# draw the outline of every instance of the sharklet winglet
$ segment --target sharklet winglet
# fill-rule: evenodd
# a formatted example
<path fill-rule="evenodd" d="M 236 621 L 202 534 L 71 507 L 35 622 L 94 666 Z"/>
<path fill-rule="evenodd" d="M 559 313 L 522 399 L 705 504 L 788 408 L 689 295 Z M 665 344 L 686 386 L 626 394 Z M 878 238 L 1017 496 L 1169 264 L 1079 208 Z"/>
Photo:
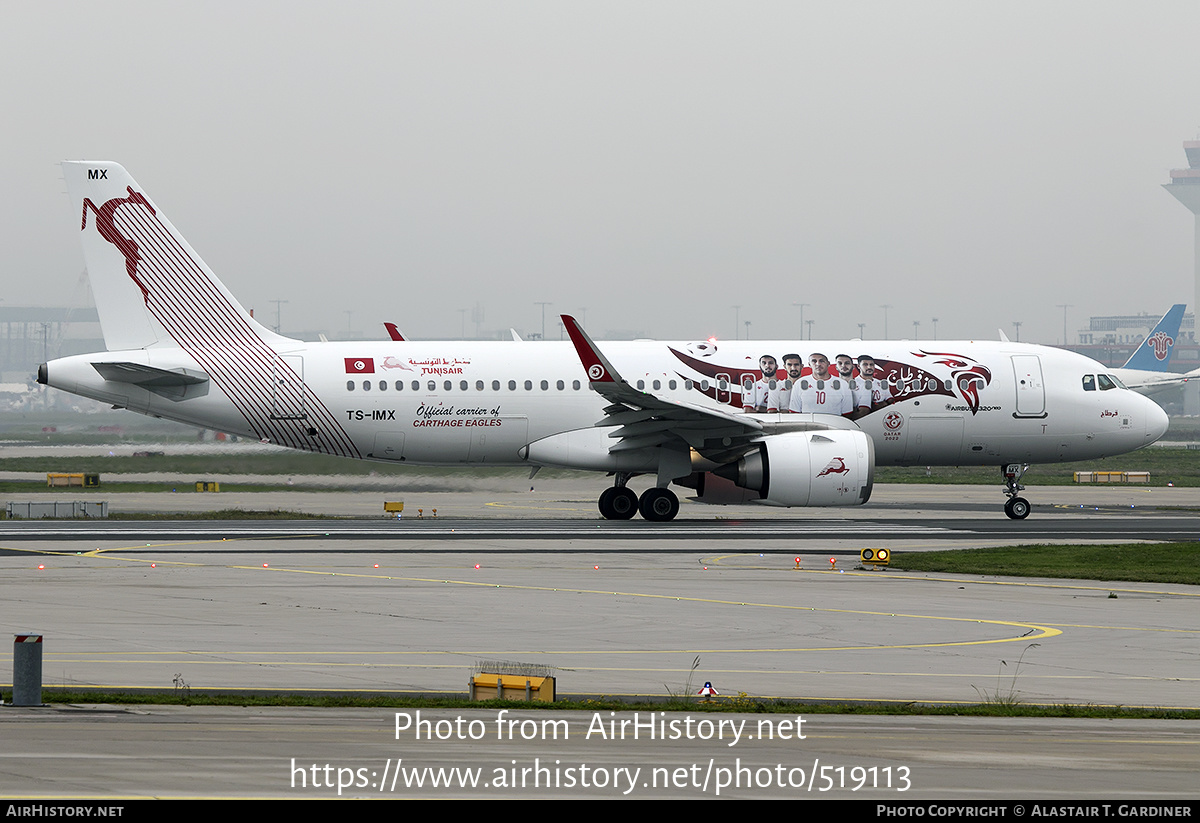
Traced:
<path fill-rule="evenodd" d="M 563 314 L 561 318 L 591 383 L 596 384 L 617 384 L 625 382 L 616 371 L 612 365 L 599 350 L 591 339 L 572 316 Z"/>

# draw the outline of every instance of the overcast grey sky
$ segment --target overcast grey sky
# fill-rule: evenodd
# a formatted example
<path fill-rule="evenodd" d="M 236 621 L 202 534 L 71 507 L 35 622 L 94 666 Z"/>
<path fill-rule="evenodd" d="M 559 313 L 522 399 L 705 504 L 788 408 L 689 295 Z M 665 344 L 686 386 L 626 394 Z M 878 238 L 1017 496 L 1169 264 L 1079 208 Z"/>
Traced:
<path fill-rule="evenodd" d="M 22 3 L 2 0 L 0 97 L 3 102 L 3 298 L 7 305 L 59 304 L 75 291 L 83 260 L 57 163 L 67 157 L 122 162 L 242 302 L 271 323 L 282 299 L 283 330 L 323 329 L 384 335 L 385 319 L 417 337 L 458 337 L 465 308 L 484 306 L 484 328 L 540 328 L 540 301 L 551 301 L 548 317 L 586 307 L 586 325 L 598 335 L 621 328 L 665 338 L 733 337 L 736 304 L 753 337 L 799 337 L 799 302 L 817 337 L 882 337 L 886 303 L 890 336 L 930 336 L 937 315 L 939 337 L 991 337 L 1020 319 L 1022 340 L 1059 341 L 1067 302 L 1072 336 L 1091 313 L 1162 312 L 1174 302 L 1192 302 L 1192 217 L 1161 187 L 1200 128 L 1200 2 L 1044 2 L 379 2 Z"/>

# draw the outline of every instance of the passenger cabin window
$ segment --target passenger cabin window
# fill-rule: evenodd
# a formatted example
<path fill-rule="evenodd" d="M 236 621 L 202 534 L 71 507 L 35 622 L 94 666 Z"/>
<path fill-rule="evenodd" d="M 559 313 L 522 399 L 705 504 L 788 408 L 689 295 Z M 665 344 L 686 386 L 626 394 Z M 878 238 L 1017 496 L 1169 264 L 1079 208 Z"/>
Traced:
<path fill-rule="evenodd" d="M 352 392 L 355 388 L 355 384 L 353 380 L 349 380 L 348 382 L 347 380 L 347 390 Z"/>

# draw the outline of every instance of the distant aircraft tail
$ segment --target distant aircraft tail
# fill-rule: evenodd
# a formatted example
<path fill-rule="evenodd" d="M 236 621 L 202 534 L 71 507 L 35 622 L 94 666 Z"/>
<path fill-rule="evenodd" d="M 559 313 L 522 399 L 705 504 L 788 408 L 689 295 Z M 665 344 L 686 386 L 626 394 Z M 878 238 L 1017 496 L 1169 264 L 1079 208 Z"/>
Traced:
<path fill-rule="evenodd" d="M 255 346 L 288 340 L 260 325 L 233 297 L 144 191 L 119 164 L 101 161 L 63 161 L 62 168 L 75 213 L 81 215 L 81 235 L 88 272 L 107 348 L 111 351 L 144 348 L 157 345 L 176 345 L 188 348 L 211 346 L 236 347 Z"/>
<path fill-rule="evenodd" d="M 1160 320 L 1140 346 L 1136 349 L 1122 368 L 1148 371 L 1167 372 L 1171 355 L 1174 349 L 1185 310 L 1185 304 L 1175 304 Z"/>

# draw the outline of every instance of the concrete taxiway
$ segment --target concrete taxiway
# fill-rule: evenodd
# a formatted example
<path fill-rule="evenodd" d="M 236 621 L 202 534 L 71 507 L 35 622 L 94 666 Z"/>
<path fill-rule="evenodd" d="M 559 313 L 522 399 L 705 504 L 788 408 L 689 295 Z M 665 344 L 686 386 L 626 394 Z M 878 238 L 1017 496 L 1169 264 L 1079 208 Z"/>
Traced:
<path fill-rule="evenodd" d="M 741 713 L 572 711 L 418 710 L 79 706 L 0 711 L 0 797 L 35 798 L 42 803 L 61 797 L 120 798 L 224 797 L 309 799 L 350 798 L 854 799 L 905 806 L 902 815 L 961 819 L 961 804 L 1048 800 L 1028 816 L 1085 816 L 1062 810 L 1070 804 L 1112 803 L 1109 814 L 1091 812 L 1092 817 L 1196 815 L 1194 779 L 1200 759 L 1191 724 L 1177 721 L 745 714 Z M 1004 811 L 992 808 L 975 815 L 997 817 Z"/>
<path fill-rule="evenodd" d="M 721 520 L 695 518 L 695 504 L 674 524 L 608 523 L 583 513 L 578 488 L 557 492 L 561 509 L 580 510 L 575 518 L 546 518 L 549 499 L 525 506 L 526 492 L 504 496 L 478 491 L 460 495 L 459 506 L 506 511 L 509 517 L 265 523 L 7 523 L 0 532 L 0 607 L 11 630 L 44 632 L 47 684 L 169 688 L 176 679 L 197 688 L 330 689 L 442 693 L 463 691 L 475 661 L 497 659 L 542 664 L 560 671 L 559 694 L 664 695 L 710 681 L 722 692 L 786 698 L 973 702 L 997 692 L 1031 702 L 1197 706 L 1200 660 L 1191 651 L 1200 633 L 1199 591 L 1187 586 L 993 578 L 856 570 L 858 549 L 868 545 L 903 549 L 1192 533 L 1192 516 L 1170 506 L 1123 507 L 1148 490 L 1050 489 L 1051 498 L 1084 492 L 1095 505 L 1042 505 L 1030 519 L 1016 524 L 989 509 L 994 490 L 881 487 L 884 503 L 850 511 L 721 508 Z M 1193 490 L 1155 489 L 1181 501 Z"/>
<path fill-rule="evenodd" d="M 482 659 L 529 663 L 553 668 L 562 696 L 690 694 L 709 681 L 725 697 L 971 703 L 983 700 L 1196 707 L 1200 684 L 1200 587 L 855 571 L 860 547 L 920 548 L 1026 542 L 1019 537 L 1063 525 L 1062 541 L 1128 532 L 1151 538 L 1162 523 L 1185 533 L 1194 491 L 1150 489 L 1155 504 L 1126 508 L 1143 490 L 1049 490 L 1029 520 L 1012 525 L 997 511 L 995 490 L 948 489 L 914 505 L 919 487 L 903 487 L 892 505 L 884 486 L 881 503 L 847 512 L 688 508 L 676 524 L 599 522 L 582 490 L 557 491 L 557 502 L 476 490 L 455 504 L 505 512 L 498 520 L 448 516 L 418 522 L 322 521 L 250 529 L 237 524 L 204 529 L 118 524 L 50 534 L 23 530 L 47 524 L 6 524 L 0 535 L 0 613 L 11 632 L 43 632 L 46 685 L 251 690 L 465 693 L 468 676 Z M 1096 757 L 1103 733 L 1079 726 L 1074 749 L 1003 753 L 995 737 L 1037 735 L 1012 726 L 993 729 L 958 753 L 935 736 L 910 738 L 881 721 L 838 761 L 883 767 L 919 759 L 928 766 L 921 785 L 965 792 L 973 783 L 937 782 L 954 761 L 968 772 L 998 762 L 1010 779 L 1036 771 L 1069 775 L 1079 762 L 1090 776 L 1054 796 L 1112 796 L 1113 787 L 1170 797 L 1175 765 L 1161 782 L 1127 766 L 1128 782 L 1113 780 L 1116 760 Z M 185 721 L 231 729 L 229 746 L 276 771 L 264 793 L 275 794 L 293 750 L 310 762 L 342 757 L 376 736 L 391 715 L 265 714 L 261 722 L 294 726 L 304 732 L 291 747 L 244 734 L 259 721 L 205 710 Z M 172 741 L 185 709 L 81 716 L 10 708 L 0 713 L 8 752 L 38 753 L 39 723 L 71 723 L 81 741 L 159 724 L 149 735 Z M 1200 764 L 1191 724 L 1140 727 L 1159 758 L 1167 746 L 1185 770 Z M 654 753 L 664 762 L 730 754 L 719 747 Z M 175 769 L 195 775 L 185 756 L 164 742 Z M 509 759 L 559 751 L 518 746 Z M 167 790 L 173 782 L 102 784 Z M 11 678 L 11 657 L 0 657 L 0 682 Z M 895 749 L 880 755 L 879 738 L 895 734 Z M 339 746 L 300 745 L 306 733 Z M 571 757 L 603 757 L 590 743 Z M 378 528 L 402 529 L 405 539 L 387 539 Z M 775 764 L 785 759 L 773 749 L 758 753 Z M 217 776 L 225 766 L 209 764 L 198 772 Z M 451 750 L 430 762 L 457 762 Z M 615 758 L 643 756 L 635 746 Z M 405 748 L 408 757 L 434 750 Z"/>

